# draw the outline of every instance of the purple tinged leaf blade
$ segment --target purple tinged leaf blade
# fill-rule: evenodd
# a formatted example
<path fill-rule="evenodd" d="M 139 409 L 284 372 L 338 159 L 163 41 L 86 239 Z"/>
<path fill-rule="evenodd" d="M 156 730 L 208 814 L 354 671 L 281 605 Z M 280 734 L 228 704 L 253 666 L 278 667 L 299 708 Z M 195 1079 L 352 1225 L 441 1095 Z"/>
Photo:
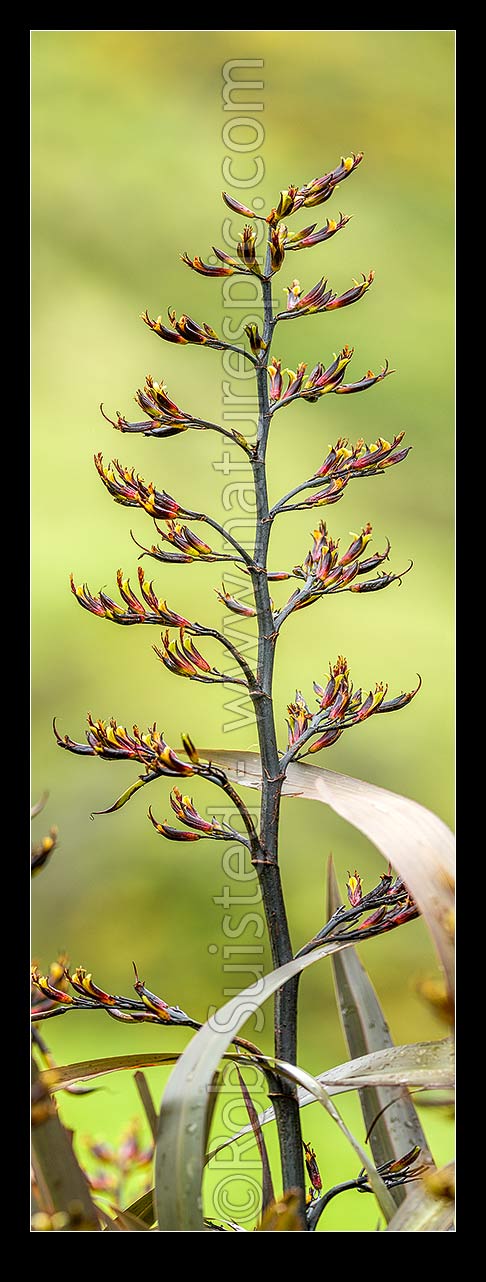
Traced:
<path fill-rule="evenodd" d="M 262 1166 L 262 1215 L 275 1200 L 275 1196 L 267 1149 L 256 1109 L 238 1066 L 236 1066 L 237 1075 L 250 1122 L 260 1155 Z"/>

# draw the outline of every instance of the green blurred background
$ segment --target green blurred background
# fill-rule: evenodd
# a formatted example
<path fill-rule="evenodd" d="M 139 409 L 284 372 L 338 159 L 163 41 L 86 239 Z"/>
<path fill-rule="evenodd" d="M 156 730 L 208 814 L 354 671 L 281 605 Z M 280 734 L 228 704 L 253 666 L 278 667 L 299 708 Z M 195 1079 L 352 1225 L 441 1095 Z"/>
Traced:
<path fill-rule="evenodd" d="M 288 183 L 303 184 L 357 149 L 366 153 L 361 167 L 308 222 L 351 213 L 353 221 L 329 243 L 287 260 L 273 290 L 278 299 L 296 274 L 308 290 L 323 273 L 337 293 L 373 266 L 375 286 L 356 307 L 282 327 L 274 350 L 286 365 L 329 359 L 347 342 L 355 347 L 352 379 L 390 359 L 395 375 L 365 395 L 293 407 L 275 418 L 269 455 L 273 499 L 315 470 L 338 435 L 370 439 L 404 430 L 412 454 L 383 480 L 349 487 L 342 502 L 326 514 L 331 533 L 342 541 L 371 519 L 377 549 L 390 537 L 392 569 L 415 566 L 400 588 L 360 598 L 348 593 L 289 621 L 279 644 L 275 696 L 284 741 L 285 706 L 298 686 L 309 697 L 337 653 L 346 653 L 356 686 L 387 680 L 393 693 L 412 688 L 420 671 L 424 687 L 410 708 L 347 735 L 315 762 L 411 796 L 452 824 L 453 250 L 453 105 L 454 37 L 452 32 L 34 32 L 32 36 L 33 311 L 32 586 L 33 801 L 48 789 L 47 809 L 34 823 L 34 839 L 57 823 L 60 847 L 33 889 L 33 953 L 44 969 L 62 948 L 110 991 L 130 992 L 132 958 L 151 988 L 200 1019 L 225 1000 L 225 988 L 251 983 L 251 975 L 223 972 L 223 907 L 213 902 L 228 882 L 218 842 L 185 847 L 162 841 L 147 821 L 147 794 L 138 794 L 122 812 L 91 821 L 90 813 L 108 806 L 137 772 L 59 753 L 50 726 L 55 713 L 60 731 L 83 740 L 86 713 L 144 727 L 154 720 L 177 749 L 181 729 L 204 745 L 256 748 L 254 728 L 222 734 L 228 692 L 171 678 L 150 651 L 158 630 L 109 627 L 76 607 L 67 577 L 112 591 L 118 566 L 136 582 L 137 555 L 129 531 L 144 543 L 153 541 L 150 520 L 112 503 L 91 463 L 94 451 L 117 457 L 186 503 L 223 517 L 220 437 L 199 432 L 158 442 L 115 434 L 97 408 L 138 418 L 132 398 L 147 372 L 167 382 L 169 393 L 182 408 L 222 421 L 221 353 L 163 345 L 138 319 L 146 305 L 152 317 L 172 306 L 220 329 L 224 313 L 221 282 L 205 281 L 180 264 L 182 250 L 207 258 L 212 244 L 222 245 L 223 130 L 222 65 L 231 58 L 261 58 L 262 101 L 264 179 L 257 189 L 229 188 L 243 202 L 261 194 L 268 210 Z M 354 830 L 313 802 L 287 800 L 282 811 L 282 865 L 293 939 L 298 947 L 324 922 L 324 869 L 331 850 L 341 879 L 356 865 L 369 889 L 384 869 L 378 853 Z M 442 1036 L 445 1030 L 414 991 L 415 978 L 437 971 L 425 926 L 417 922 L 361 950 L 397 1042 Z M 43 1026 L 58 1062 L 119 1053 L 182 1048 L 188 1038 L 174 1030 L 126 1028 L 96 1015 L 71 1015 Z M 346 1058 L 328 969 L 320 963 L 302 981 L 299 1054 L 301 1064 L 315 1073 Z M 177 612 L 222 626 L 219 566 L 163 567 L 145 560 L 159 592 Z M 114 1138 L 140 1107 L 130 1075 L 117 1074 L 86 1100 L 63 1096 L 62 1116 L 76 1131 Z M 326 1186 L 356 1174 L 356 1158 L 316 1104 L 305 1113 L 304 1135 L 315 1146 Z M 335 1199 L 320 1226 L 325 1231 L 374 1231 L 377 1215 L 375 1200 L 352 1194 Z M 290 567 L 306 555 L 313 518 L 300 512 L 274 526 L 272 567 Z M 437 1162 L 452 1155 L 452 1125 L 439 1111 L 421 1112 Z M 158 819 L 169 818 L 169 786 L 164 780 L 149 798 Z M 363 1139 L 359 1107 L 354 1097 L 342 1097 L 342 1113 Z M 192 790 L 200 810 L 220 801 L 199 783 Z M 265 1032 L 246 1031 L 269 1048 L 272 1010 L 265 1007 Z M 231 156 L 240 175 L 252 173 L 253 158 Z M 166 1074 L 161 1070 L 148 1074 L 158 1100 Z M 234 929 L 245 911 L 244 905 L 231 909 Z M 274 585 L 276 602 L 286 600 L 286 585 Z M 255 944 L 251 928 L 240 943 Z M 207 1183 L 209 1207 L 215 1175 Z"/>

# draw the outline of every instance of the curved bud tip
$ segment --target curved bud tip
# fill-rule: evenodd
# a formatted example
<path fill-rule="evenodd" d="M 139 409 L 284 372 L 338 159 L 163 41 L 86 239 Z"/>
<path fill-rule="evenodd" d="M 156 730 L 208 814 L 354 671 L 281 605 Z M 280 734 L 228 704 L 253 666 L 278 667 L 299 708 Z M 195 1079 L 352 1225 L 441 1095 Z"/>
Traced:
<path fill-rule="evenodd" d="M 181 737 L 183 748 L 192 763 L 196 765 L 201 761 L 197 750 L 191 738 L 187 733 L 183 733 Z"/>
<path fill-rule="evenodd" d="M 240 214 L 246 217 L 253 218 L 255 217 L 254 212 L 247 206 L 233 198 L 227 193 L 223 191 L 221 194 L 224 202 L 232 211 Z"/>

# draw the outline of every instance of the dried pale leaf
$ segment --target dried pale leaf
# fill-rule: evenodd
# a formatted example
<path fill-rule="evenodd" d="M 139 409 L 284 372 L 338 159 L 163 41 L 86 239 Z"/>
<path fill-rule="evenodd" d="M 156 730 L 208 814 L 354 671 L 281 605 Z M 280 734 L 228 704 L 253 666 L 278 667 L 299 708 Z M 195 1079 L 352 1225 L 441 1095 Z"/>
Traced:
<path fill-rule="evenodd" d="M 122 1055 L 78 1062 L 41 1071 L 38 1078 L 51 1091 L 67 1090 L 74 1083 L 110 1074 L 114 1072 L 153 1067 L 161 1067 L 176 1063 L 182 1052 L 153 1053 Z M 222 1058 L 240 1063 L 263 1063 L 263 1057 L 254 1056 L 249 1052 L 244 1054 L 227 1053 Z"/>
<path fill-rule="evenodd" d="M 427 1090 L 447 1088 L 454 1084 L 454 1047 L 452 1038 L 436 1042 L 424 1042 L 392 1047 L 360 1057 L 316 1075 L 316 1080 L 324 1085 L 329 1095 L 333 1096 L 353 1090 L 381 1086 L 412 1086 Z M 246 1125 L 207 1155 L 207 1161 L 211 1160 L 218 1152 L 250 1132 L 251 1127 Z M 303 1107 L 314 1102 L 314 1097 L 309 1091 L 298 1089 L 299 1107 Z M 258 1115 L 261 1127 L 275 1119 L 274 1108 L 270 1107 Z"/>
<path fill-rule="evenodd" d="M 446 975 L 450 992 L 454 993 L 454 966 L 453 925 L 455 872 L 454 839 L 452 832 L 440 818 L 417 802 L 363 781 L 336 772 L 302 763 L 291 763 L 283 787 L 283 795 L 315 799 L 327 805 L 367 836 L 402 877 L 417 903 L 429 928 Z M 222 766 L 230 779 L 241 786 L 261 788 L 261 767 L 259 755 L 254 752 L 200 749 L 200 756 Z"/>
<path fill-rule="evenodd" d="M 142 1053 L 134 1055 L 121 1055 L 78 1062 L 43 1071 L 39 1075 L 40 1080 L 53 1091 L 64 1089 L 73 1083 L 88 1080 L 122 1070 L 135 1070 L 166 1065 L 175 1063 L 179 1057 L 179 1053 L 168 1053 Z"/>

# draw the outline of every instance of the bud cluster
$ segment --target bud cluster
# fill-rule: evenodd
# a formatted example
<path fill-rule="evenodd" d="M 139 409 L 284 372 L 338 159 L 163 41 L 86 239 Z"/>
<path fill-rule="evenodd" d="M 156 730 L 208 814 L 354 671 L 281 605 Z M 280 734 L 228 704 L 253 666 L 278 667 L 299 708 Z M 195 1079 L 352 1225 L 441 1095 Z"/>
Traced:
<path fill-rule="evenodd" d="M 140 1000 L 108 993 L 95 984 L 91 974 L 80 966 L 71 974 L 66 965 L 55 983 L 51 973 L 44 977 L 36 965 L 32 969 L 32 985 L 43 1000 L 33 1005 L 32 1016 L 34 1021 L 49 1017 L 61 1008 L 65 1011 L 79 1009 L 104 1009 L 110 1016 L 123 1022 L 152 1022 L 170 1025 L 185 1025 L 199 1029 L 200 1024 L 191 1019 L 179 1006 L 171 1006 L 149 990 L 139 978 L 136 967 L 134 988 Z"/>
<path fill-rule="evenodd" d="M 288 750 L 283 760 L 300 759 L 304 746 L 307 753 L 314 753 L 335 743 L 344 731 L 367 720 L 372 715 L 400 710 L 414 699 L 421 685 L 411 692 L 401 694 L 388 701 L 385 697 L 389 687 L 382 682 L 377 683 L 374 690 L 365 695 L 361 688 L 355 691 L 351 682 L 347 660 L 339 655 L 336 664 L 329 664 L 329 678 L 324 686 L 313 682 L 319 710 L 314 713 L 310 710 L 301 692 L 296 690 L 295 702 L 288 705 Z"/>
<path fill-rule="evenodd" d="M 386 933 L 399 926 L 415 919 L 420 915 L 420 911 L 402 878 L 398 875 L 394 880 L 390 865 L 387 873 L 381 875 L 378 885 L 366 894 L 363 894 L 361 877 L 355 869 L 354 875 L 348 872 L 347 893 L 350 906 L 340 905 L 326 924 L 295 956 L 303 956 L 325 943 L 348 942 L 359 942 Z"/>

